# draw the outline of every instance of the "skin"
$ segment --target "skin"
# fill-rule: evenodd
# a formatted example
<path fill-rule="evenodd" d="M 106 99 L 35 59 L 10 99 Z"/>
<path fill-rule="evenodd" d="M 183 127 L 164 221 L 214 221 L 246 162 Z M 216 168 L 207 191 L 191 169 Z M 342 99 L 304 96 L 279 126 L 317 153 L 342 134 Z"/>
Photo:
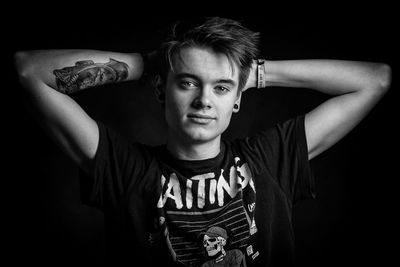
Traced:
<path fill-rule="evenodd" d="M 239 72 L 237 66 L 231 64 L 225 55 L 214 52 L 209 48 L 190 47 L 182 50 L 175 63 L 174 70 L 169 72 L 165 90 L 165 114 L 168 127 L 167 149 L 180 159 L 190 160 L 194 159 L 198 160 L 215 157 L 220 151 L 221 134 L 227 129 L 233 112 L 239 111 L 233 105 L 240 105 L 241 93 L 238 93 Z"/>
<path fill-rule="evenodd" d="M 238 73 L 237 66 L 231 66 L 225 56 L 203 48 L 196 47 L 183 50 L 174 67 L 174 72 L 170 72 L 164 86 L 165 98 L 166 118 L 168 123 L 167 148 L 177 159 L 197 160 L 215 157 L 220 150 L 221 134 L 228 126 L 232 113 L 239 110 L 234 108 L 234 104 L 240 104 L 241 94 L 237 92 Z M 389 88 L 391 83 L 391 69 L 387 64 L 378 63 L 340 60 L 316 59 L 314 60 L 283 60 L 267 61 L 265 67 L 266 86 L 300 88 L 308 88 L 331 96 L 329 99 L 307 113 L 305 119 L 305 132 L 310 160 L 333 145 L 349 132 L 363 119 Z M 107 64 L 112 59 L 118 62 L 118 66 L 113 63 L 112 67 L 125 74 L 114 82 L 139 79 L 143 73 L 144 67 L 142 55 L 135 53 L 121 53 L 91 50 L 40 50 L 38 51 L 23 51 L 15 54 L 15 63 L 20 81 L 24 88 L 33 113 L 45 130 L 67 155 L 91 176 L 93 172 L 93 165 L 99 141 L 99 130 L 95 121 L 62 88 L 58 88 L 54 71 L 73 66 L 82 61 L 89 60 L 98 64 Z M 255 87 L 257 79 L 254 65 L 244 90 Z M 208 123 L 199 123 L 199 119 L 193 118 L 192 114 L 205 114 L 214 118 Z M 226 80 L 234 81 L 228 93 L 220 94 L 222 87 L 227 84 Z M 190 72 L 192 80 L 182 82 L 182 73 Z M 100 84 L 100 79 L 95 79 L 93 85 Z M 75 84 L 72 88 L 84 89 Z"/>

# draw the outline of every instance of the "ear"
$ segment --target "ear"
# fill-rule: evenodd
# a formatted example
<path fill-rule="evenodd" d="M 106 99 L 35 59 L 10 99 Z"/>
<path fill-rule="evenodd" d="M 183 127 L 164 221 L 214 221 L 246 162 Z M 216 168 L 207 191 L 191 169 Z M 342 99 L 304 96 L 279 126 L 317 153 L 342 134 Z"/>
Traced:
<path fill-rule="evenodd" d="M 234 104 L 233 111 L 233 113 L 235 113 L 239 112 L 240 108 L 241 99 L 242 93 L 242 91 L 240 91 L 237 96 L 237 98 Z"/>
<path fill-rule="evenodd" d="M 163 104 L 165 103 L 165 84 L 163 80 L 160 75 L 155 75 L 154 77 L 153 84 L 155 89 L 155 93 L 157 101 Z"/>
<path fill-rule="evenodd" d="M 221 245 L 224 246 L 226 245 L 227 241 L 224 239 L 221 240 Z"/>

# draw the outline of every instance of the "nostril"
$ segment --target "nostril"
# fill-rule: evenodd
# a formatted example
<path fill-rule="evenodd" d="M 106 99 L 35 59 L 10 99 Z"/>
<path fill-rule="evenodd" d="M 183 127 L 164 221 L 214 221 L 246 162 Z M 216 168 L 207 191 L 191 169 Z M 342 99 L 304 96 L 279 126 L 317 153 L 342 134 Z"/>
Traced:
<path fill-rule="evenodd" d="M 202 100 L 198 98 L 197 98 L 193 101 L 192 106 L 197 109 L 201 109 L 205 107 L 205 106 Z"/>
<path fill-rule="evenodd" d="M 196 109 L 204 109 L 209 108 L 212 106 L 209 103 L 209 101 L 201 98 L 197 98 L 195 99 L 194 99 L 192 103 L 192 107 Z"/>

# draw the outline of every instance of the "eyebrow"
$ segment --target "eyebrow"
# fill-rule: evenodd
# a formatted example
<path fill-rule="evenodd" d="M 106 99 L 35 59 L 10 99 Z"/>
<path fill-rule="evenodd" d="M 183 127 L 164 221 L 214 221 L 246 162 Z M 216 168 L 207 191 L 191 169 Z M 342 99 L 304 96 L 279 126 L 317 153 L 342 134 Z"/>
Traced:
<path fill-rule="evenodd" d="M 175 75 L 175 79 L 190 78 L 197 80 L 201 80 L 198 76 L 190 73 L 182 72 L 184 73 L 179 73 Z M 219 79 L 214 82 L 215 83 L 219 83 L 230 84 L 231 86 L 235 86 L 236 84 L 236 82 L 234 80 L 230 79 Z"/>

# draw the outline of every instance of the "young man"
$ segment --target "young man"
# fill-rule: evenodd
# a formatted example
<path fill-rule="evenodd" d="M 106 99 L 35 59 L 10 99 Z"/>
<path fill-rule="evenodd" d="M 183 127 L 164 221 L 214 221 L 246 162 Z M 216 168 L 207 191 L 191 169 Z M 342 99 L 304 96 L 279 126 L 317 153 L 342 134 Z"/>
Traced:
<path fill-rule="evenodd" d="M 292 221 L 292 208 L 297 199 L 314 196 L 313 184 L 308 161 L 333 145 L 357 125 L 386 92 L 390 84 L 390 69 L 386 64 L 332 60 L 296 60 L 280 61 L 258 60 L 258 35 L 235 21 L 219 18 L 210 18 L 197 24 L 177 24 L 156 54 L 143 55 L 87 50 L 57 50 L 21 52 L 16 54 L 16 64 L 21 82 L 41 124 L 53 139 L 87 175 L 84 181 L 89 202 L 103 210 L 106 219 L 110 263 L 136 263 L 138 258 L 147 265 L 208 266 L 289 266 L 294 265 L 294 241 Z M 168 127 L 167 144 L 154 147 L 137 143 L 130 144 L 101 122 L 94 120 L 68 95 L 77 91 L 107 83 L 139 79 L 152 76 L 157 97 L 163 106 Z M 247 88 L 277 86 L 310 88 L 331 95 L 330 99 L 308 113 L 281 123 L 254 136 L 232 141 L 221 140 L 221 135 L 228 127 L 232 114 L 239 111 L 243 93 Z"/>

